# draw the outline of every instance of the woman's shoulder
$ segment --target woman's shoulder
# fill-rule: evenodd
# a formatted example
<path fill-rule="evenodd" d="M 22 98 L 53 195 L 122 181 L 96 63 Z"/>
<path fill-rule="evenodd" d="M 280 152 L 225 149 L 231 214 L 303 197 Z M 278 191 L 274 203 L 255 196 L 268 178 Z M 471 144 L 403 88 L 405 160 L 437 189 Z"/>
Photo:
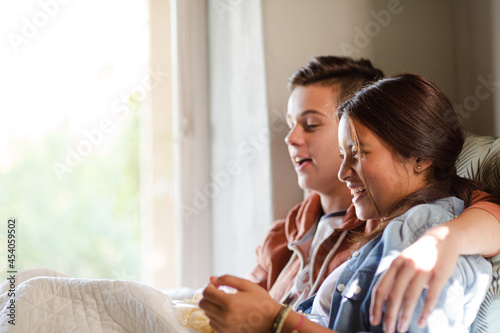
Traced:
<path fill-rule="evenodd" d="M 464 208 L 464 202 L 456 197 L 449 197 L 418 205 L 413 207 L 403 214 L 393 220 L 398 221 L 402 224 L 403 228 L 415 235 L 420 235 L 427 230 L 442 223 L 446 222 L 455 218 L 463 212 Z"/>
<path fill-rule="evenodd" d="M 403 214 L 396 218 L 400 220 L 405 220 L 409 218 L 429 217 L 433 217 L 434 220 L 441 216 L 444 218 L 449 217 L 453 218 L 459 215 L 463 212 L 464 208 L 464 203 L 462 200 L 455 197 L 449 197 L 441 199 L 430 202 L 417 205 L 411 208 Z"/>

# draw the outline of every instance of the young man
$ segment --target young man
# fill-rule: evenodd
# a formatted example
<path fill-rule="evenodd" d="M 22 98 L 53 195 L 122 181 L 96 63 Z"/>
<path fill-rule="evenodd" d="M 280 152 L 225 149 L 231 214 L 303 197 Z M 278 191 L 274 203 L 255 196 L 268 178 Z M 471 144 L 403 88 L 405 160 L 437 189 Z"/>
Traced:
<path fill-rule="evenodd" d="M 319 56 L 290 76 L 289 85 L 292 91 L 288 103 L 287 120 L 290 130 L 285 140 L 298 177 L 299 186 L 310 193 L 304 201 L 292 208 L 285 219 L 274 222 L 264 240 L 257 250 L 257 264 L 249 279 L 265 288 L 273 298 L 283 303 L 294 306 L 315 293 L 325 278 L 352 255 L 355 245 L 349 240 L 354 233 L 369 232 L 374 224 L 370 221 L 364 222 L 357 219 L 351 206 L 351 195 L 337 177 L 340 163 L 337 135 L 337 125 L 333 116 L 337 106 L 351 94 L 365 84 L 383 77 L 383 73 L 372 66 L 368 60 L 355 60 L 343 57 Z M 441 290 L 453 270 L 459 255 L 478 253 L 486 255 L 496 252 L 500 243 L 500 208 L 492 203 L 480 202 L 486 197 L 486 193 L 477 193 L 475 203 L 458 218 L 430 231 L 416 243 L 404 251 L 381 281 L 372 307 L 374 324 L 380 321 L 383 303 L 387 300 L 384 321 L 388 327 L 394 327 L 403 298 L 402 321 L 410 319 L 418 297 L 425 286 L 429 287 L 426 303 L 421 318 L 424 324 Z"/>

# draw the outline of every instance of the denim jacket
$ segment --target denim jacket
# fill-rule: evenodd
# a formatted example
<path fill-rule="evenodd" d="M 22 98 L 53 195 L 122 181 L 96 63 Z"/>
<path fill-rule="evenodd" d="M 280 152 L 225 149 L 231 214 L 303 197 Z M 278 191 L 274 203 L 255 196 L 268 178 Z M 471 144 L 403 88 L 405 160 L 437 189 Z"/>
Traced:
<path fill-rule="evenodd" d="M 391 262 L 399 255 L 401 251 L 413 243 L 429 229 L 458 216 L 463 210 L 463 202 L 456 198 L 452 197 L 425 204 L 415 206 L 402 215 L 392 220 L 387 226 L 382 234 L 365 245 L 358 251 L 353 252 L 346 267 L 337 281 L 332 300 L 329 328 L 341 333 L 348 332 L 383 332 L 381 326 L 373 327 L 369 321 L 369 310 L 373 286 L 381 274 L 389 267 Z M 460 256 L 456 268 L 443 290 L 434 310 L 428 320 L 427 328 L 419 328 L 417 324 L 418 318 L 423 308 L 426 292 L 421 295 L 414 313 L 408 332 L 434 332 L 438 333 L 453 332 L 467 332 L 475 317 L 488 287 L 491 274 L 491 265 L 482 257 L 478 255 Z"/>

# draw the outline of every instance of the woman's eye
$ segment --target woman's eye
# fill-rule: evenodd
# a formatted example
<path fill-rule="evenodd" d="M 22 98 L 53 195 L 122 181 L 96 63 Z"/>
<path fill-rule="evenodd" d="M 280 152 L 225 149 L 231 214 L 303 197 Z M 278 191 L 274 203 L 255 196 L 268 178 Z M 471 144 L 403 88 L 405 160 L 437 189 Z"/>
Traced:
<path fill-rule="evenodd" d="M 362 157 L 366 155 L 366 151 L 362 150 L 359 153 L 358 150 L 354 149 L 353 148 L 352 155 L 355 159 L 356 158 L 360 156 Z"/>

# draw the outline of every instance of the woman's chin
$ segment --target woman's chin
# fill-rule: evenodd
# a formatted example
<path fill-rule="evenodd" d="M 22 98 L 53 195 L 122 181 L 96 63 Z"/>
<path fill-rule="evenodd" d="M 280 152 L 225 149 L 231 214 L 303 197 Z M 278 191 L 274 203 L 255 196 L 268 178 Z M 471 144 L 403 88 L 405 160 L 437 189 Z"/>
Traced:
<path fill-rule="evenodd" d="M 372 219 L 378 219 L 378 215 L 379 215 L 375 209 L 366 207 L 355 203 L 354 205 L 357 218 L 360 220 L 364 221 Z"/>

